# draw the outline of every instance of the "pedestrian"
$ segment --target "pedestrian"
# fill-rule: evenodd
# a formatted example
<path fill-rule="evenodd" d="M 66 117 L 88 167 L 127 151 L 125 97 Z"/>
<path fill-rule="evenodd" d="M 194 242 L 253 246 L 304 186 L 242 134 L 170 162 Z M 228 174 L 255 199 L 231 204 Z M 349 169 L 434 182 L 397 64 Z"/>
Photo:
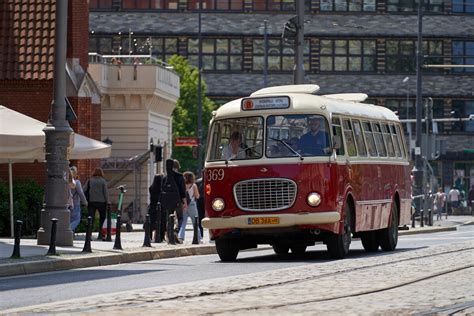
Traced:
<path fill-rule="evenodd" d="M 91 216 L 94 222 L 96 210 L 100 211 L 99 212 L 99 230 L 97 240 L 104 240 L 102 233 L 102 227 L 104 222 L 106 218 L 106 211 L 107 207 L 110 203 L 109 195 L 107 187 L 107 183 L 104 177 L 104 171 L 100 168 L 96 168 L 93 173 L 91 177 L 87 182 L 84 188 L 84 191 L 88 197 L 88 216 Z"/>
<path fill-rule="evenodd" d="M 155 230 L 155 234 L 159 233 L 159 239 L 161 242 L 164 238 L 164 234 L 166 222 L 166 217 L 161 215 L 165 212 L 162 212 L 159 204 L 161 197 L 162 184 L 163 176 L 159 174 L 154 176 L 152 184 L 149 188 L 150 198 L 150 203 L 149 207 L 148 212 L 150 216 L 151 233 L 153 234 L 153 230 Z M 160 219 L 158 222 L 158 218 Z M 158 231 L 158 227 L 160 228 Z"/>
<path fill-rule="evenodd" d="M 162 210 L 166 215 L 167 220 L 170 215 L 177 214 L 175 215 L 181 214 L 182 219 L 182 213 L 183 207 L 186 207 L 185 187 L 183 175 L 179 173 L 174 170 L 174 163 L 173 159 L 167 159 L 165 163 L 166 171 L 166 176 L 163 177 L 161 191 L 161 204 Z M 171 234 L 175 234 L 175 231 L 169 231 L 167 228 L 167 237 L 169 242 Z M 180 241 L 176 237 L 175 240 Z"/>
<path fill-rule="evenodd" d="M 445 199 L 445 195 L 440 186 L 438 189 L 438 192 L 435 194 L 433 204 L 434 204 L 433 207 L 436 212 L 437 216 L 437 220 L 441 220 L 442 218 L 442 212 L 444 208 Z"/>
<path fill-rule="evenodd" d="M 199 222 L 199 231 L 202 239 L 204 236 L 204 231 L 202 225 L 202 221 L 205 216 L 204 192 L 204 182 L 202 177 L 196 180 L 196 182 L 197 188 L 198 186 L 199 197 L 196 202 L 198 211 Z"/>
<path fill-rule="evenodd" d="M 180 192 L 181 201 L 183 201 L 180 206 L 176 211 L 177 222 L 176 231 L 176 235 L 177 235 L 181 226 L 183 219 L 183 212 L 186 207 L 187 207 L 186 202 L 187 204 L 186 199 L 185 180 L 183 174 L 179 172 L 180 166 L 179 160 L 175 159 L 173 161 L 173 169 L 175 173 L 176 181 L 178 185 L 178 188 Z"/>
<path fill-rule="evenodd" d="M 79 179 L 77 167 L 73 166 L 70 169 L 72 177 L 75 182 L 75 187 L 72 191 L 73 209 L 72 207 L 71 214 L 70 223 L 71 229 L 74 233 L 81 220 L 81 205 L 87 206 L 88 204 L 87 200 L 83 191 L 82 185 Z"/>
<path fill-rule="evenodd" d="M 474 184 L 470 186 L 472 187 L 471 188 L 468 193 L 468 205 L 470 206 L 471 210 L 471 215 L 474 215 Z"/>
<path fill-rule="evenodd" d="M 460 205 L 460 196 L 461 196 L 459 191 L 454 185 L 451 190 L 450 190 L 448 194 L 448 198 L 451 214 L 457 213 L 458 209 Z"/>
<path fill-rule="evenodd" d="M 189 218 L 191 219 L 191 223 L 194 224 L 195 218 L 198 218 L 197 199 L 199 199 L 200 195 L 198 191 L 198 188 L 195 182 L 195 177 L 193 173 L 188 171 L 183 174 L 185 181 L 187 206 L 183 213 L 183 220 L 180 227 L 179 234 L 179 239 L 181 243 L 185 241 L 185 236 L 186 226 Z M 201 235 L 198 231 L 198 240 L 201 241 Z"/>

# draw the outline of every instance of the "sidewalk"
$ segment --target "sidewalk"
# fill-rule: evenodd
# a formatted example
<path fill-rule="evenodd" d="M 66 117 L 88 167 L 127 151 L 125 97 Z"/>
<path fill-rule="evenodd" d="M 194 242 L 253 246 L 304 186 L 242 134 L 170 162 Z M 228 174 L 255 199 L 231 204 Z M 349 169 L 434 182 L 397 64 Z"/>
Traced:
<path fill-rule="evenodd" d="M 20 245 L 21 259 L 11 259 L 14 242 L 14 238 L 0 238 L 0 277 L 81 268 L 151 260 L 193 255 L 202 255 L 216 253 L 214 243 L 209 243 L 209 231 L 205 230 L 203 244 L 196 245 L 192 244 L 193 231 L 189 228 L 186 233 L 186 241 L 182 244 L 170 245 L 165 242 L 159 243 L 151 243 L 152 247 L 142 247 L 144 240 L 144 234 L 141 225 L 134 225 L 134 232 L 121 232 L 122 250 L 113 250 L 114 242 L 95 241 L 93 233 L 93 239 L 91 243 L 92 253 L 82 253 L 85 238 L 85 234 L 79 234 L 74 241 L 74 247 L 56 247 L 57 256 L 46 256 L 49 246 L 36 245 L 36 239 L 22 239 Z M 409 227 L 409 230 L 399 230 L 400 235 L 422 233 L 429 233 L 450 230 L 455 230 L 457 225 L 474 224 L 474 216 L 449 216 L 447 221 L 444 217 L 442 221 L 434 221 L 432 226 L 420 227 L 418 221 L 415 228 Z M 111 240 L 116 240 L 114 235 Z"/>

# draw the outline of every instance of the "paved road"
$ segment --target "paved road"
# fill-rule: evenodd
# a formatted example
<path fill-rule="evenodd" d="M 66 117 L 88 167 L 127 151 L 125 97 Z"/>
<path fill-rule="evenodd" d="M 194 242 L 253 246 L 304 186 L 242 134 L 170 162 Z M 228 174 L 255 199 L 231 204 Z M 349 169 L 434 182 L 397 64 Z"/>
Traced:
<path fill-rule="evenodd" d="M 409 256 L 417 252 L 430 251 L 434 253 L 440 250 L 461 243 L 474 244 L 474 226 L 464 226 L 457 231 L 429 234 L 402 236 L 399 241 L 398 250 L 394 253 L 386 253 L 380 252 L 374 255 L 366 254 L 358 241 L 353 242 L 351 256 L 343 261 L 330 261 L 322 244 L 310 248 L 306 256 L 300 259 L 295 259 L 290 255 L 286 257 L 276 257 L 271 250 L 240 252 L 238 263 L 221 263 L 216 255 L 199 256 L 160 260 L 131 264 L 83 269 L 0 279 L 0 310 L 36 305 L 41 303 L 62 301 L 77 298 L 83 298 L 95 295 L 100 295 L 93 299 L 85 299 L 87 303 L 102 300 L 101 294 L 116 293 L 105 299 L 106 303 L 110 299 L 117 304 L 137 302 L 139 307 L 146 309 L 147 298 L 152 301 L 160 296 L 152 293 L 164 291 L 170 287 L 177 289 L 187 289 L 193 293 L 205 291 L 208 286 L 215 289 L 231 280 L 242 280 L 237 284 L 250 284 L 260 276 L 270 282 L 274 277 L 277 282 L 290 270 L 299 271 L 303 274 L 313 270 L 327 270 L 330 274 L 345 266 L 368 262 L 377 262 Z M 474 259 L 471 252 L 461 252 L 461 257 Z M 59 306 L 71 308 L 75 305 L 71 302 L 57 305 L 54 310 Z M 413 261 L 407 264 L 423 269 L 419 262 Z M 37 311 L 47 312 L 49 307 Z M 463 286 L 472 286 L 473 279 L 471 283 Z M 82 302 L 79 306 L 88 306 Z M 227 292 L 228 287 L 221 290 Z M 126 310 L 126 305 L 120 311 Z M 145 301 L 136 298 L 142 297 Z"/>

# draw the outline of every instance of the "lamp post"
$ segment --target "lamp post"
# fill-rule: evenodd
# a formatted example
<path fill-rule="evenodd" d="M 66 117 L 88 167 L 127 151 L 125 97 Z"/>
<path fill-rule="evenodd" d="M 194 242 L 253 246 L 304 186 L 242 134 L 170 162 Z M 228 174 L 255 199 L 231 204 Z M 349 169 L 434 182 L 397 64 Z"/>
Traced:
<path fill-rule="evenodd" d="M 297 24 L 297 30 L 295 46 L 295 54 L 294 79 L 294 84 L 304 84 L 304 53 L 303 49 L 304 41 L 304 0 L 295 0 L 296 4 Z"/>
<path fill-rule="evenodd" d="M 403 83 L 406 83 L 406 119 L 409 119 L 409 105 L 410 107 L 409 100 L 409 83 L 410 77 L 406 76 L 403 80 Z M 407 130 L 409 142 L 411 141 L 411 124 L 407 122 Z"/>
<path fill-rule="evenodd" d="M 263 77 L 263 87 L 267 87 L 268 67 L 268 30 L 269 32 L 268 24 L 268 20 L 264 19 L 264 26 L 259 28 L 260 32 L 263 33 L 264 39 L 264 58 Z"/>
<path fill-rule="evenodd" d="M 40 245 L 48 245 L 51 240 L 51 218 L 57 218 L 56 244 L 59 246 L 73 246 L 73 234 L 70 228 L 70 213 L 68 209 L 69 188 L 68 183 L 70 173 L 68 165 L 68 159 L 73 131 L 66 119 L 66 73 L 67 23 L 68 1 L 56 1 L 55 51 L 54 64 L 54 98 L 52 104 L 51 116 L 44 130 L 45 135 L 46 165 L 45 206 L 41 212 L 40 227 L 37 234 L 37 243 Z"/>
<path fill-rule="evenodd" d="M 198 144 L 197 167 L 197 174 L 199 178 L 202 174 L 202 152 L 203 148 L 202 145 L 203 141 L 202 136 L 202 77 L 202 34 L 201 29 L 202 27 L 201 22 L 202 0 L 199 0 L 198 19 L 198 91 L 197 95 L 198 99 L 198 110 L 197 108 L 198 116 Z"/>

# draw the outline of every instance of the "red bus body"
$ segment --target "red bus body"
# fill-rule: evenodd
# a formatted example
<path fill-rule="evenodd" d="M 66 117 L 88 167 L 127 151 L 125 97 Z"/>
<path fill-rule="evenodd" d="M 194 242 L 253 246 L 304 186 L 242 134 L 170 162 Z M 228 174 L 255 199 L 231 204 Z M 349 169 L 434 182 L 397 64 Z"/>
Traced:
<path fill-rule="evenodd" d="M 203 226 L 210 229 L 211 239 L 216 240 L 217 251 L 223 260 L 233 260 L 240 249 L 255 247 L 259 244 L 272 244 L 276 253 L 285 252 L 289 249 L 296 253 L 318 241 L 337 243 L 330 240 L 341 236 L 348 228 L 344 221 L 345 213 L 351 213 L 349 235 L 362 238 L 370 251 L 379 248 L 377 241 L 371 242 L 379 236 L 383 238 L 394 235 L 393 229 L 388 232 L 392 220 L 396 221 L 395 228 L 408 224 L 411 217 L 411 196 L 410 167 L 406 157 L 406 148 L 403 148 L 406 159 L 349 159 L 347 155 L 298 159 L 298 157 L 291 157 L 283 159 L 272 159 L 262 155 L 262 159 L 256 159 L 237 161 L 207 161 L 204 172 L 206 217 L 203 221 Z M 280 198 L 275 192 L 288 184 L 296 189 L 294 197 L 284 209 L 272 210 L 272 200 Z M 319 205 L 311 207 L 308 203 L 308 194 L 316 192 L 322 197 Z M 238 199 L 246 199 L 264 209 L 250 210 L 242 206 Z M 214 210 L 212 202 L 217 198 L 223 199 L 225 206 L 221 211 Z M 341 258 L 345 256 L 335 254 L 334 258 Z M 297 97 L 292 97 L 292 102 L 296 103 Z M 243 193 L 237 193 L 236 188 L 240 188 Z"/>

